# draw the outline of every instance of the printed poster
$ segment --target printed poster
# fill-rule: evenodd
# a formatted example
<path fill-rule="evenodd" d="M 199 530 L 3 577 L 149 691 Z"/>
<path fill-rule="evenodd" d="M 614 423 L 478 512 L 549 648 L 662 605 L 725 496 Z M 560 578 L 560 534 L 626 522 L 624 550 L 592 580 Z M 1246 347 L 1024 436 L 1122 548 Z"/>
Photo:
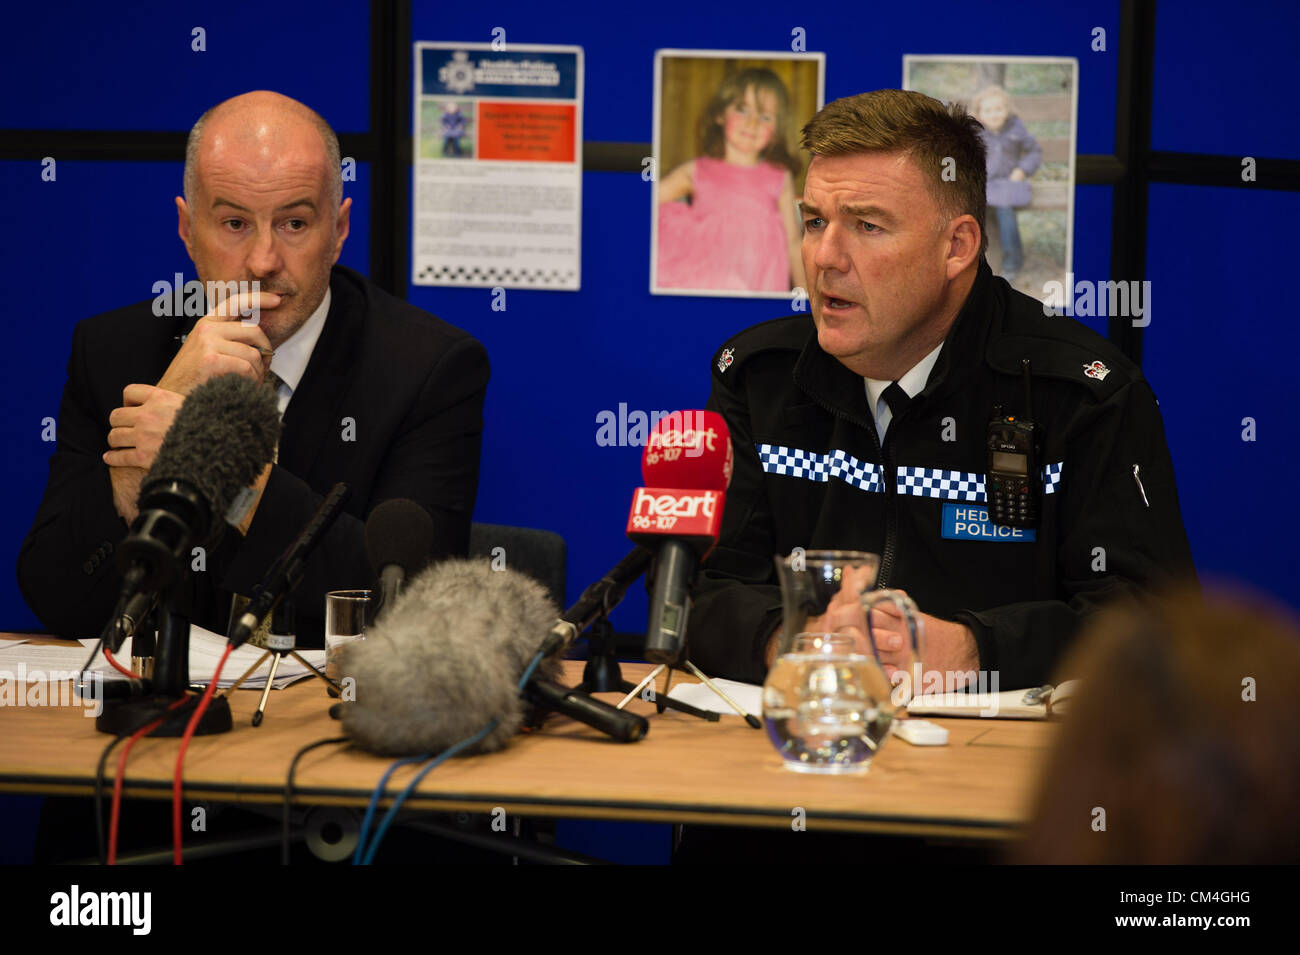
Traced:
<path fill-rule="evenodd" d="M 945 102 L 961 102 L 982 125 L 987 153 L 986 230 L 989 266 L 1017 289 L 1043 301 L 1050 309 L 1068 307 L 1062 296 L 1062 281 L 1072 274 L 1073 231 L 1078 82 L 1078 61 L 1073 58 L 1010 56 L 961 56 L 905 55 L 903 88 L 924 93 Z"/>
<path fill-rule="evenodd" d="M 412 280 L 415 285 L 579 290 L 580 286 L 583 50 L 575 46 L 510 44 L 498 50 L 488 43 L 415 43 L 414 162 Z"/>

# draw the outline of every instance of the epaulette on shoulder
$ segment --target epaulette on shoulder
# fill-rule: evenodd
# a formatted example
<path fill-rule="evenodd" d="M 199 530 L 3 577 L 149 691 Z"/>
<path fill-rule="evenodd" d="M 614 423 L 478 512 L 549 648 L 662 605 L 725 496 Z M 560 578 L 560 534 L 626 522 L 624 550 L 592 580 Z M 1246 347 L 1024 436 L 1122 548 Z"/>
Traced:
<path fill-rule="evenodd" d="M 714 355 L 713 374 L 725 377 L 735 377 L 738 367 L 756 355 L 768 352 L 781 351 L 802 352 L 815 326 L 810 314 L 801 314 L 766 321 L 740 331 L 724 342 Z"/>
<path fill-rule="evenodd" d="M 1100 400 L 1106 400 L 1130 382 L 1142 379 L 1141 370 L 1112 343 L 1081 323 L 1067 317 L 1043 314 L 1039 304 L 1032 309 L 1013 308 L 1007 310 L 1001 332 L 990 340 L 986 355 L 989 365 L 999 372 L 1021 375 L 1022 360 L 1029 359 L 1033 376 L 1073 381 Z"/>

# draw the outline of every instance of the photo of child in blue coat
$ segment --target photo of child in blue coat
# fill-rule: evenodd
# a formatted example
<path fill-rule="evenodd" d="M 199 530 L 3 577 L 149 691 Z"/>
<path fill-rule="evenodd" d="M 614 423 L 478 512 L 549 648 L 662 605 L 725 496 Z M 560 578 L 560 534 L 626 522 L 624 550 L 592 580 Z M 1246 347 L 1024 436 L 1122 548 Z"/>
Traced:
<path fill-rule="evenodd" d="M 987 152 L 987 206 L 992 218 L 996 221 L 1002 256 L 999 274 L 1013 283 L 1025 262 L 1016 209 L 1029 206 L 1033 198 L 1029 180 L 1042 163 L 1042 153 L 1038 142 L 1014 111 L 1010 96 L 1000 86 L 989 86 L 977 93 L 971 101 L 970 111 L 985 129 L 982 135 Z"/>

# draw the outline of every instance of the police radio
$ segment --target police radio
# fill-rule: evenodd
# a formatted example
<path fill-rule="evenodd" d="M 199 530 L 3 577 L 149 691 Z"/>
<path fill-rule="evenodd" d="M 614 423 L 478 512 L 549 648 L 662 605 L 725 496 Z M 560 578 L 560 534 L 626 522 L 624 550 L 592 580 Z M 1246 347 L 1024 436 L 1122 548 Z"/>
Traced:
<path fill-rule="evenodd" d="M 988 465 L 985 485 L 990 521 L 1008 527 L 1033 528 L 1038 523 L 1042 488 L 1038 460 L 1039 431 L 1032 417 L 1030 387 L 1030 362 L 1026 358 L 1022 363 L 1025 397 L 1023 415 L 1003 415 L 1002 405 L 995 405 L 987 434 Z"/>

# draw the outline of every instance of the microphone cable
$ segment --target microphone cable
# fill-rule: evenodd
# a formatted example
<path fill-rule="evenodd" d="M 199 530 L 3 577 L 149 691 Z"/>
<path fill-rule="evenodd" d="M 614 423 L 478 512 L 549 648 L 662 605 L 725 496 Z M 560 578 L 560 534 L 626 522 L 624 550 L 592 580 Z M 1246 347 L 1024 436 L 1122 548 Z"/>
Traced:
<path fill-rule="evenodd" d="M 110 817 L 109 841 L 105 860 L 108 865 L 115 865 L 125 767 L 131 751 L 137 741 L 164 723 L 168 716 L 164 715 L 145 725 L 130 735 L 127 743 L 119 759 L 114 781 L 114 786 Z M 97 804 L 96 809 L 97 823 L 100 827 L 101 849 L 102 854 L 102 811 L 98 803 L 102 796 L 102 783 L 103 765 L 111 749 L 119 742 L 128 737 L 124 733 L 112 741 L 102 754 L 97 779 Z M 187 697 L 174 701 L 168 708 L 169 713 L 191 702 L 193 698 Z"/>
<path fill-rule="evenodd" d="M 121 733 L 108 743 L 102 752 L 97 765 L 94 792 L 94 802 L 98 856 L 101 865 L 107 864 L 107 855 L 105 838 L 103 805 L 104 801 L 104 773 L 108 758 L 111 752 L 119 743 L 128 738 L 129 733 Z"/>
<path fill-rule="evenodd" d="M 383 776 L 373 792 L 362 825 L 353 859 L 353 864 L 370 865 L 386 833 L 406 799 L 427 774 L 451 757 L 480 742 L 496 728 L 498 721 L 494 718 L 476 733 L 454 744 L 435 757 L 432 753 L 402 758 L 394 762 Z M 369 827 L 372 822 L 378 802 L 385 790 L 388 779 L 401 766 L 432 758 L 432 761 L 419 772 L 396 798 L 381 822 L 370 844 L 366 845 Z M 518 683 L 518 689 L 521 693 L 546 655 L 545 650 L 539 650 L 525 669 Z"/>
<path fill-rule="evenodd" d="M 350 738 L 345 736 L 322 739 L 308 744 L 297 751 L 292 760 L 287 774 L 284 795 L 282 818 L 281 843 L 281 865 L 290 865 L 290 819 L 294 779 L 297 766 L 301 758 L 308 752 L 316 748 L 329 744 L 350 742 Z"/>
<path fill-rule="evenodd" d="M 102 648 L 106 659 L 116 670 L 129 678 L 137 680 L 142 679 L 142 677 L 118 663 L 104 644 L 102 636 L 92 649 L 89 657 L 81 669 L 82 679 L 91 672 L 91 666 Z"/>
<path fill-rule="evenodd" d="M 182 851 L 181 820 L 182 777 L 184 760 L 189 742 L 193 735 L 216 690 L 222 670 L 234 646 L 228 642 L 209 683 L 187 725 L 181 741 L 176 761 L 173 780 L 172 807 L 173 853 L 173 865 L 183 865 Z"/>
<path fill-rule="evenodd" d="M 142 679 L 141 675 L 136 673 L 120 664 L 113 656 L 107 647 L 103 647 L 103 655 L 112 667 L 125 676 L 131 679 L 137 680 Z"/>

